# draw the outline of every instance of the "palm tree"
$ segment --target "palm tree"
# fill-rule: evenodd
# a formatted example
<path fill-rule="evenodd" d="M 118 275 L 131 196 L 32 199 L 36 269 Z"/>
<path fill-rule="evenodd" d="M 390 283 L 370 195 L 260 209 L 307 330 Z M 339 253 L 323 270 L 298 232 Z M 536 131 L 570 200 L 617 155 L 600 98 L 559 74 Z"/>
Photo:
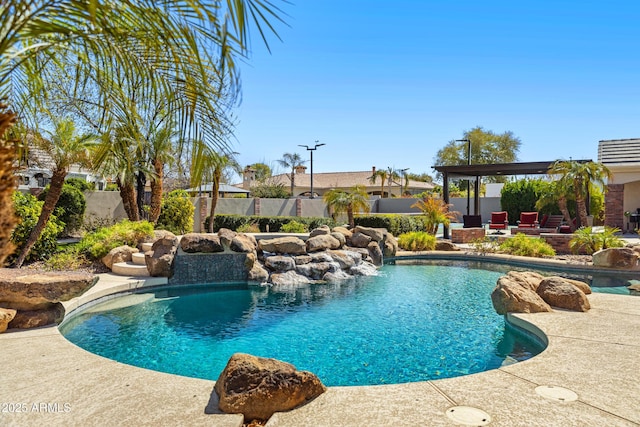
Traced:
<path fill-rule="evenodd" d="M 151 196 L 149 214 L 149 221 L 155 224 L 159 217 L 161 209 L 163 189 L 164 168 L 165 164 L 173 162 L 173 140 L 177 137 L 177 133 L 170 125 L 166 125 L 152 132 L 150 142 L 150 156 L 149 160 L 154 173 L 150 175 L 150 182 Z"/>
<path fill-rule="evenodd" d="M 560 175 L 563 182 L 567 180 L 572 182 L 576 203 L 576 208 L 580 226 L 587 226 L 588 223 L 587 216 L 586 198 L 590 188 L 594 183 L 602 185 L 604 188 L 605 183 L 605 179 L 610 179 L 612 175 L 609 169 L 601 163 L 593 162 L 564 161 L 558 160 L 549 168 L 549 174 L 554 175 Z"/>
<path fill-rule="evenodd" d="M 450 210 L 453 204 L 446 204 L 443 200 L 435 198 L 428 198 L 418 201 L 410 206 L 413 208 L 418 208 L 424 216 L 425 231 L 431 235 L 435 235 L 440 224 L 443 224 L 449 227 L 450 221 L 459 217 L 459 212 Z"/>
<path fill-rule="evenodd" d="M 40 94 L 25 93 L 37 85 L 44 92 L 54 80 L 47 72 L 49 63 L 68 63 L 69 74 L 75 77 L 74 93 L 93 92 L 98 102 L 91 102 L 91 108 L 79 109 L 79 117 L 86 111 L 96 111 L 101 125 L 108 126 L 114 106 L 108 96 L 124 82 L 128 85 L 137 80 L 151 92 L 173 100 L 173 112 L 185 136 L 195 128 L 200 129 L 213 147 L 225 144 L 217 138 L 220 120 L 207 120 L 210 112 L 224 113 L 222 98 L 215 95 L 225 86 L 233 92 L 240 89 L 236 65 L 238 56 L 246 56 L 249 51 L 249 26 L 254 26 L 267 46 L 267 32 L 277 35 L 273 23 L 282 20 L 283 11 L 272 1 L 254 0 L 239 0 L 223 2 L 171 0 L 159 3 L 130 1 L 108 2 L 76 0 L 44 1 L 5 0 L 0 7 L 0 98 L 15 103 L 21 99 L 41 100 Z M 0 108 L 0 151 L 3 155 L 0 164 L 0 206 L 11 208 L 11 198 L 15 185 L 12 168 L 16 158 L 12 143 L 5 139 L 7 127 L 15 122 L 15 113 L 3 104 Z M 4 225 L 0 234 L 0 262 L 10 253 L 8 237 L 15 224 L 12 215 L 2 215 Z"/>
<path fill-rule="evenodd" d="M 361 185 L 357 185 L 352 187 L 349 192 L 339 189 L 332 189 L 328 191 L 323 195 L 323 199 L 329 209 L 332 209 L 335 215 L 343 213 L 347 214 L 350 227 L 354 229 L 355 223 L 354 214 L 360 212 L 369 212 L 370 208 L 367 191 L 365 187 Z"/>
<path fill-rule="evenodd" d="M 291 196 L 294 197 L 295 177 L 295 172 L 297 167 L 304 165 L 305 161 L 302 160 L 301 156 L 297 153 L 285 153 L 282 159 L 276 161 L 283 167 L 292 169 L 291 170 L 289 177 L 291 184 Z"/>
<path fill-rule="evenodd" d="M 87 164 L 89 159 L 89 149 L 96 143 L 96 138 L 91 134 L 77 135 L 74 123 L 68 119 L 54 121 L 55 130 L 50 133 L 50 141 L 37 135 L 32 136 L 34 143 L 41 149 L 45 151 L 53 158 L 54 166 L 49 191 L 46 196 L 38 222 L 32 230 L 15 263 L 15 267 L 21 267 L 30 251 L 42 233 L 57 203 L 61 193 L 65 178 L 72 164 Z"/>
<path fill-rule="evenodd" d="M 386 170 L 382 169 L 376 169 L 376 170 L 369 179 L 369 183 L 375 184 L 377 178 L 380 178 L 381 184 L 380 197 L 384 199 L 384 186 L 388 179 L 388 175 Z"/>

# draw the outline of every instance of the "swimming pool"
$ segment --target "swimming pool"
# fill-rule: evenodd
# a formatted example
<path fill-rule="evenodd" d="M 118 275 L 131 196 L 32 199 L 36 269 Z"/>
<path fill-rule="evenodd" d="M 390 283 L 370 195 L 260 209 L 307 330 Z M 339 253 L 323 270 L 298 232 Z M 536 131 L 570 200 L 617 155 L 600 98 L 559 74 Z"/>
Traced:
<path fill-rule="evenodd" d="M 66 320 L 59 328 L 66 338 L 89 351 L 124 363 L 174 374 L 216 380 L 232 353 L 241 352 L 283 360 L 316 374 L 327 385 L 367 385 L 421 381 L 476 373 L 528 358 L 543 350 L 543 344 L 534 337 L 506 325 L 503 317 L 494 312 L 489 295 L 502 272 L 461 266 L 419 265 L 385 265 L 378 276 L 364 277 L 338 284 L 320 284 L 288 289 L 238 285 L 227 285 L 166 288 L 117 298 L 94 306 Z"/>

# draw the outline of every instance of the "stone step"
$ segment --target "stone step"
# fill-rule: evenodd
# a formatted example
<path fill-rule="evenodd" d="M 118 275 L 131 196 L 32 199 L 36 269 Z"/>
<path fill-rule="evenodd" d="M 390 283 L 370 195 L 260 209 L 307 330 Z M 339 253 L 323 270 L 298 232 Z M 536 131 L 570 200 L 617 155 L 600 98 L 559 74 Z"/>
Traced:
<path fill-rule="evenodd" d="M 152 247 L 153 243 L 148 242 L 146 243 L 142 243 L 141 248 L 143 253 L 148 251 L 152 249 Z"/>
<path fill-rule="evenodd" d="M 145 256 L 143 252 L 132 253 L 132 262 L 137 265 L 144 265 L 146 266 Z"/>
<path fill-rule="evenodd" d="M 138 265 L 131 262 L 122 262 L 118 263 L 114 263 L 112 267 L 112 273 L 122 276 L 131 276 L 136 277 L 145 276 L 149 276 L 149 273 L 147 269 L 146 265 Z"/>

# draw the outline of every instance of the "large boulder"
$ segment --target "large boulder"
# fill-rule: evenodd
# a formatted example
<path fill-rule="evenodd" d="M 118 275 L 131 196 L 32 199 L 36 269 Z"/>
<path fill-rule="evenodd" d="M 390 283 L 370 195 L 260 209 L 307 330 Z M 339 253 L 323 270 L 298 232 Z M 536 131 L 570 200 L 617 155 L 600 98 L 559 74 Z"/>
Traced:
<path fill-rule="evenodd" d="M 638 269 L 638 262 L 639 254 L 631 248 L 624 247 L 622 248 L 608 248 L 595 252 L 592 257 L 592 261 L 594 266 L 610 268 L 627 269 Z"/>
<path fill-rule="evenodd" d="M 332 232 L 339 233 L 343 235 L 347 239 L 349 239 L 352 235 L 353 234 L 352 231 L 351 231 L 345 227 L 339 226 L 332 228 Z"/>
<path fill-rule="evenodd" d="M 20 310 L 35 310 L 41 308 L 46 308 L 52 303 L 69 300 L 79 296 L 95 285 L 99 277 L 90 273 L 78 272 L 48 272 L 24 269 L 0 269 L 0 306 Z"/>
<path fill-rule="evenodd" d="M 223 252 L 224 248 L 220 240 L 220 235 L 200 233 L 190 233 L 183 235 L 180 241 L 180 246 L 183 251 L 187 253 L 214 253 Z"/>
<path fill-rule="evenodd" d="M 350 245 L 357 248 L 367 248 L 372 239 L 371 237 L 365 234 L 358 232 L 354 232 L 350 239 L 349 240 Z"/>
<path fill-rule="evenodd" d="M 508 271 L 507 275 L 512 281 L 516 282 L 522 286 L 530 289 L 535 292 L 537 289 L 540 283 L 544 278 L 544 276 L 538 273 L 527 271 L 523 272 L 513 271 Z"/>
<path fill-rule="evenodd" d="M 346 245 L 346 237 L 344 234 L 337 232 L 331 232 L 330 235 L 334 238 L 339 241 L 340 245 L 339 247 L 342 247 Z"/>
<path fill-rule="evenodd" d="M 220 239 L 220 241 L 223 246 L 230 247 L 231 243 L 233 239 L 237 234 L 236 232 L 229 229 L 223 228 L 221 228 L 217 233 Z"/>
<path fill-rule="evenodd" d="M 102 258 L 102 263 L 108 268 L 112 270 L 113 264 L 123 262 L 132 262 L 132 254 L 139 252 L 138 248 L 134 248 L 127 245 L 122 245 L 124 246 L 119 246 L 110 250 L 109 253 Z"/>
<path fill-rule="evenodd" d="M 305 264 L 296 266 L 296 272 L 307 277 L 314 280 L 318 280 L 322 279 L 327 272 L 335 270 L 333 264 L 325 262 L 316 262 L 312 263 Z"/>
<path fill-rule="evenodd" d="M 145 253 L 145 262 L 150 275 L 154 277 L 172 277 L 173 273 L 173 261 L 177 251 L 178 239 L 175 235 L 167 235 L 166 237 L 155 241 L 151 250 Z"/>
<path fill-rule="evenodd" d="M 498 314 L 505 314 L 509 312 L 522 313 L 548 312 L 552 311 L 551 307 L 534 291 L 529 286 L 525 286 L 508 275 L 499 278 L 496 286 L 492 292 L 491 298 L 494 308 Z"/>
<path fill-rule="evenodd" d="M 279 273 L 295 269 L 295 259 L 289 256 L 276 255 L 265 258 L 265 266 L 271 270 Z"/>
<path fill-rule="evenodd" d="M 328 253 L 332 261 L 337 262 L 340 268 L 345 270 L 349 269 L 358 264 L 362 263 L 362 258 L 360 254 L 355 252 L 350 251 L 338 250 L 330 251 Z"/>
<path fill-rule="evenodd" d="M 247 278 L 249 282 L 264 283 L 268 282 L 269 278 L 269 273 L 260 263 L 255 263 L 248 273 L 248 278 Z"/>
<path fill-rule="evenodd" d="M 390 233 L 386 233 L 384 241 L 383 255 L 388 258 L 395 257 L 398 250 L 398 243 L 397 238 Z"/>
<path fill-rule="evenodd" d="M 286 236 L 288 237 L 283 237 L 271 239 L 261 239 L 258 243 L 259 250 L 266 252 L 297 255 L 306 254 L 306 243 L 301 239 L 294 236 Z"/>
<path fill-rule="evenodd" d="M 323 251 L 331 249 L 339 249 L 341 245 L 339 240 L 329 234 L 325 234 L 321 235 L 317 235 L 309 238 L 306 242 L 306 249 L 308 253 Z"/>
<path fill-rule="evenodd" d="M 537 290 L 537 294 L 541 296 L 547 303 L 554 307 L 562 308 L 574 311 L 586 312 L 590 309 L 590 305 L 585 293 L 581 291 L 578 287 L 560 277 L 555 276 L 546 278 L 542 280 Z"/>
<path fill-rule="evenodd" d="M 367 247 L 368 252 L 370 258 L 375 266 L 381 266 L 383 263 L 383 253 L 378 243 L 372 240 Z"/>
<path fill-rule="evenodd" d="M 33 328 L 55 324 L 59 324 L 63 320 L 65 313 L 65 308 L 61 302 L 48 304 L 48 307 L 35 310 L 18 310 L 14 318 L 9 324 L 9 328 L 22 329 L 26 329 Z"/>
<path fill-rule="evenodd" d="M 270 282 L 275 286 L 291 286 L 296 287 L 301 285 L 305 285 L 311 283 L 311 279 L 308 277 L 298 273 L 294 270 L 290 270 L 282 273 L 275 273 L 275 272 L 270 275 Z"/>
<path fill-rule="evenodd" d="M 356 226 L 354 229 L 354 233 L 360 233 L 370 237 L 372 241 L 378 242 L 382 241 L 386 232 L 386 229 L 374 228 L 370 227 Z"/>
<path fill-rule="evenodd" d="M 262 358 L 246 354 L 236 353 L 230 359 L 215 384 L 215 391 L 219 398 L 219 408 L 225 413 L 240 413 L 244 415 L 245 421 L 257 420 L 267 420 L 276 412 L 288 411 L 308 402 L 323 393 L 327 389 L 314 374 L 306 371 L 298 371 L 293 365 L 273 359 Z"/>
<path fill-rule="evenodd" d="M 12 321 L 15 316 L 17 312 L 15 309 L 1 308 L 0 309 L 0 333 L 4 332 L 7 330 L 8 324 Z"/>
<path fill-rule="evenodd" d="M 313 230 L 309 233 L 309 237 L 311 238 L 316 236 L 325 235 L 329 235 L 331 232 L 330 228 L 326 225 L 323 225 Z"/>
<path fill-rule="evenodd" d="M 562 277 L 558 277 L 559 279 L 572 285 L 576 287 L 582 291 L 585 295 L 591 294 L 592 292 L 591 287 L 586 283 L 582 281 Z M 553 277 L 557 277 L 555 276 L 550 276 Z"/>
<path fill-rule="evenodd" d="M 238 233 L 232 240 L 229 247 L 232 251 L 240 253 L 250 253 L 255 251 L 258 246 L 256 240 L 254 236 L 242 233 Z"/>

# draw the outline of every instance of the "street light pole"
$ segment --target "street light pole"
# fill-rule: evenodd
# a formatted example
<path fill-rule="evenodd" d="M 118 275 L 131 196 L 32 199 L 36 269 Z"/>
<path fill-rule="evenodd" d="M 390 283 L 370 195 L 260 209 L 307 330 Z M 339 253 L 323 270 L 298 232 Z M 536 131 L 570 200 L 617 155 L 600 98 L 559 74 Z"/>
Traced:
<path fill-rule="evenodd" d="M 456 140 L 456 142 L 467 142 L 467 166 L 471 165 L 471 142 L 469 138 L 465 138 L 465 139 Z M 470 179 L 467 179 L 467 215 L 470 215 Z"/>
<path fill-rule="evenodd" d="M 312 147 L 310 147 L 306 145 L 298 145 L 305 148 L 306 148 L 306 150 L 310 151 L 310 199 L 314 199 L 313 184 L 313 153 L 318 147 L 326 145 L 325 143 L 318 144 L 318 140 L 315 141 L 316 144 Z"/>

